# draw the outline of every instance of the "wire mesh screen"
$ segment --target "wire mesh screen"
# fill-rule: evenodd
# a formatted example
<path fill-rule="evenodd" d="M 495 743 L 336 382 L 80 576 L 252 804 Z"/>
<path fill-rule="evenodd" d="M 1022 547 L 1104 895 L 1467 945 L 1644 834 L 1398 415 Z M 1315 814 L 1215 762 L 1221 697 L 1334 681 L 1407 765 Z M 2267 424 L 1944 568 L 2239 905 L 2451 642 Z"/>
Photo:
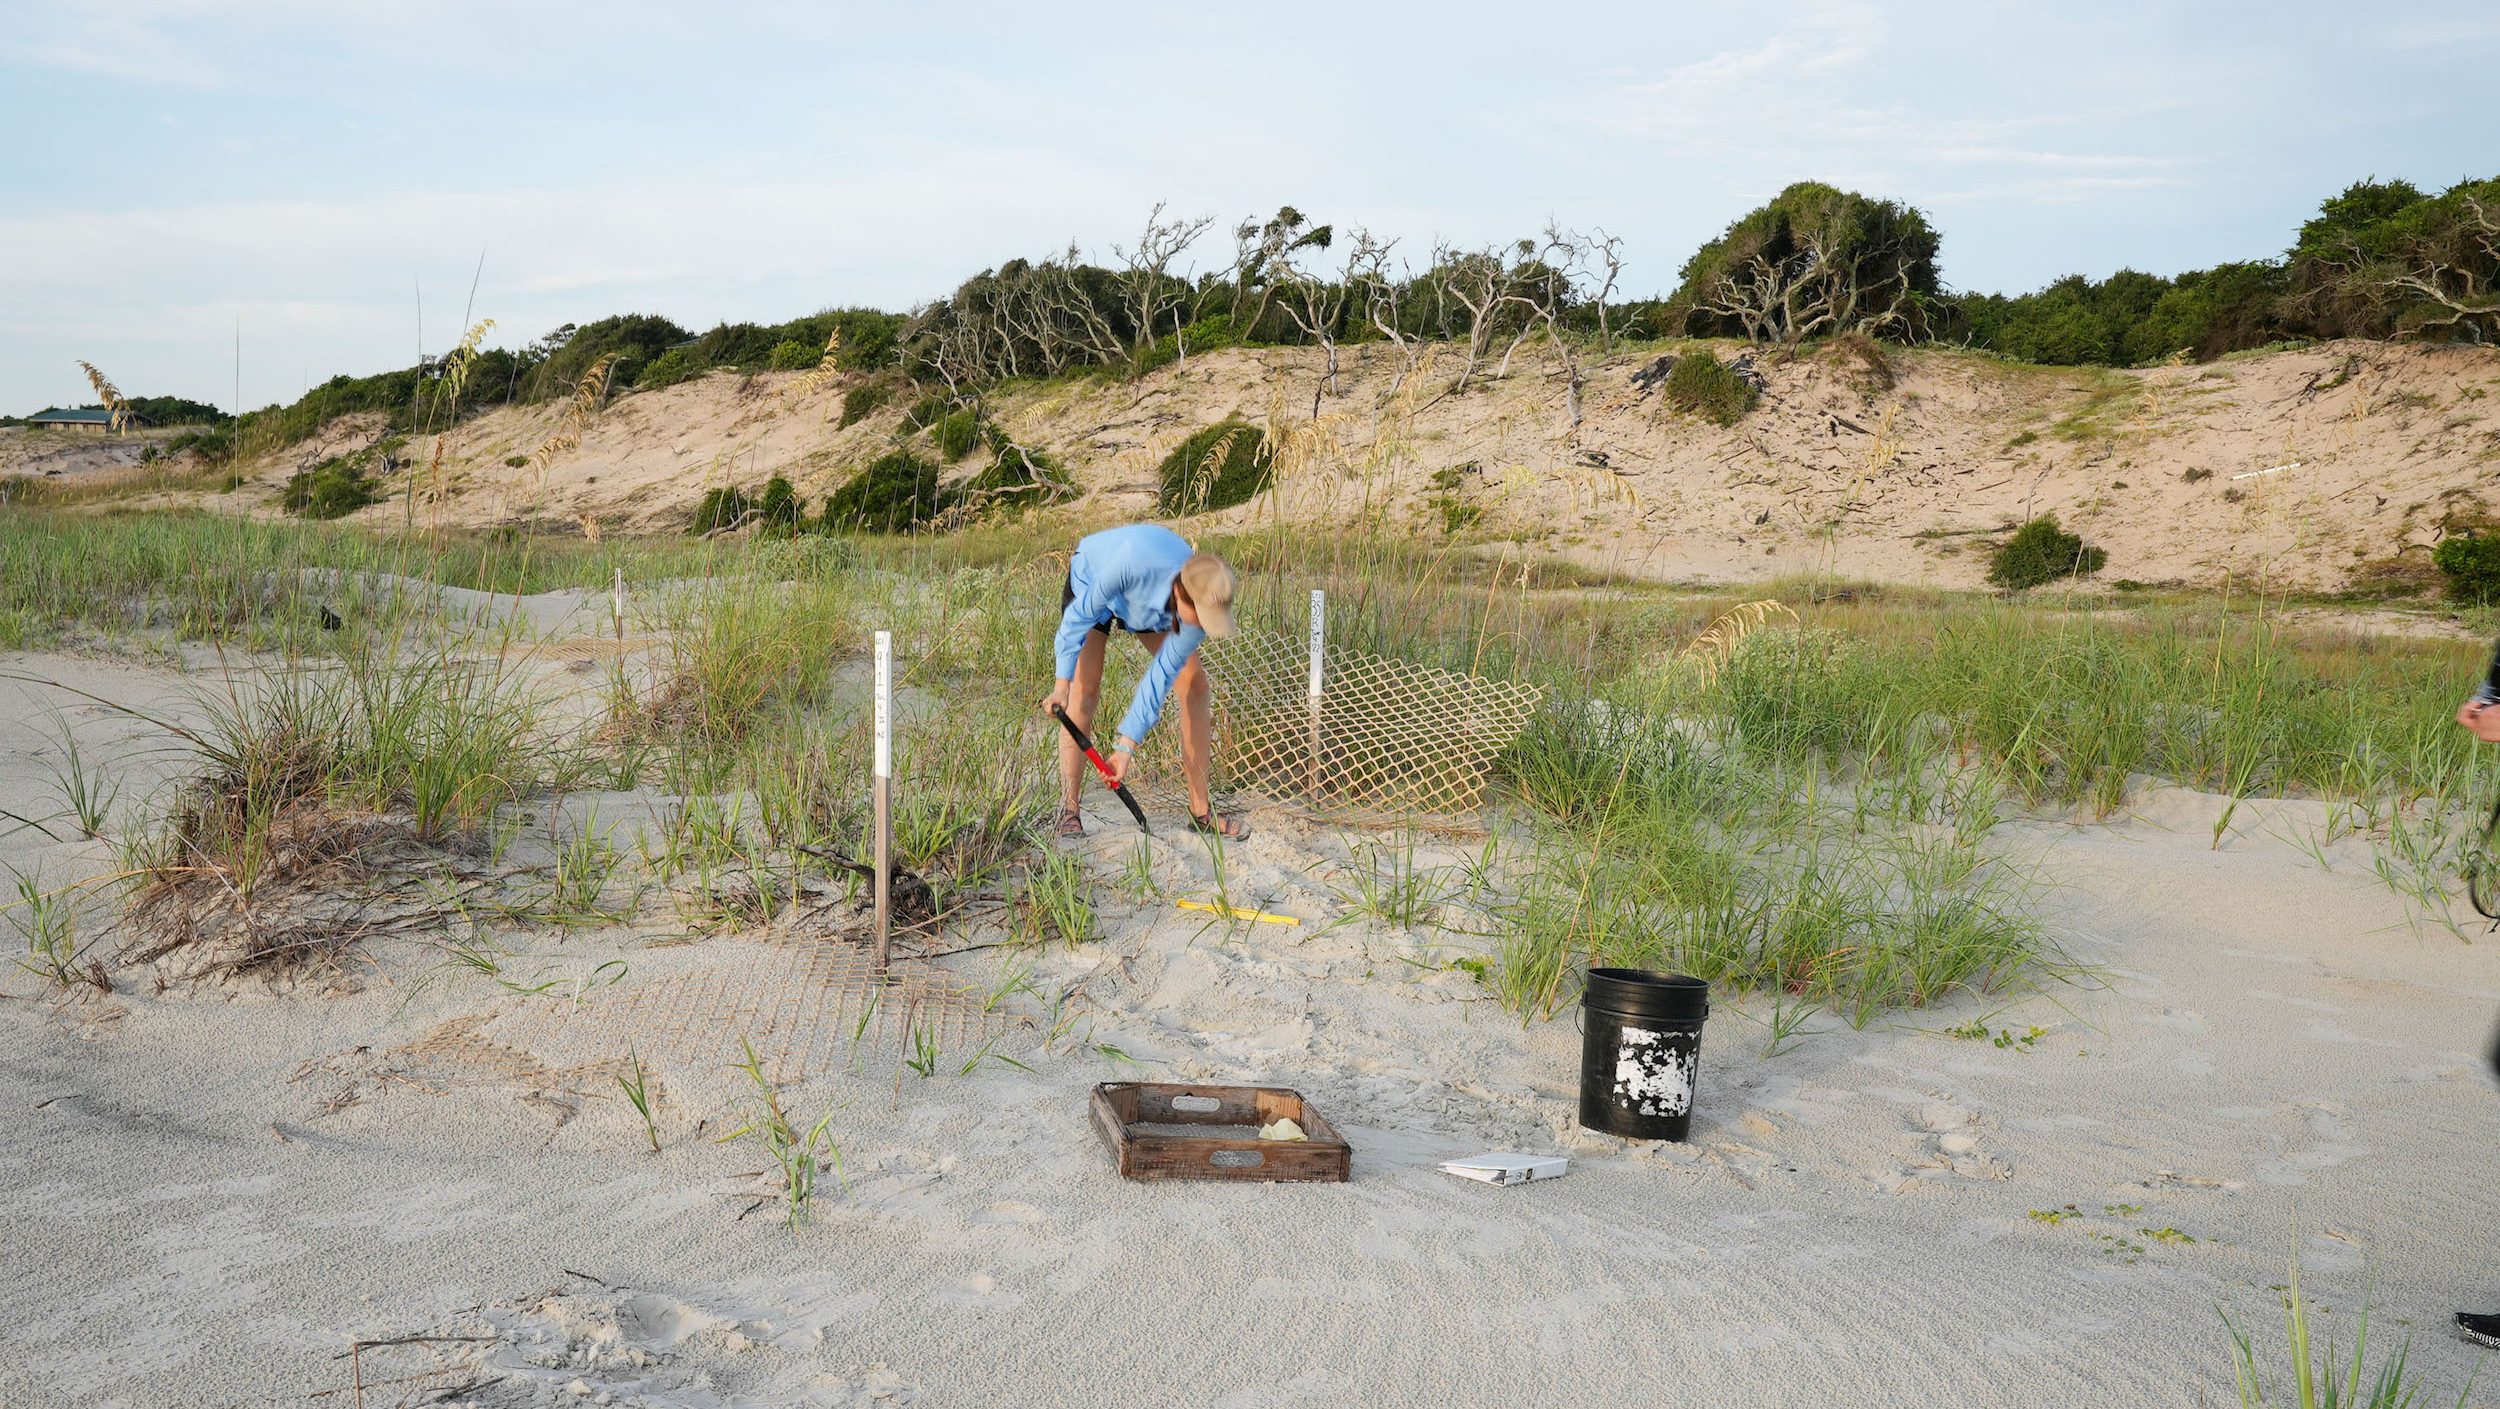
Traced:
<path fill-rule="evenodd" d="M 1449 814 L 1473 811 L 1481 802 L 1491 763 L 1522 731 L 1543 696 L 1537 687 L 1488 679 L 1342 648 L 1327 653 L 1318 708 L 1311 705 L 1307 648 L 1299 640 L 1255 633 L 1208 645 L 1201 658 L 1214 686 L 1217 787 L 1330 807 L 1352 806 L 1383 813 Z M 1147 761 L 1155 779 L 1176 785 L 1180 778 L 1177 705 L 1166 711 Z"/>

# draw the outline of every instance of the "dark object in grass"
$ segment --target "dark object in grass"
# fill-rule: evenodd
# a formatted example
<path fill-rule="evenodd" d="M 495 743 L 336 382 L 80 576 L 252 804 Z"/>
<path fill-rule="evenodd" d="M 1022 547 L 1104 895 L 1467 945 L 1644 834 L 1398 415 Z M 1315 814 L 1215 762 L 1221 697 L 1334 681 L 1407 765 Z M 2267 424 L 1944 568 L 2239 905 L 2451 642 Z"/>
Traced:
<path fill-rule="evenodd" d="M 898 928 L 911 928 L 929 925 L 938 917 L 934 890 L 924 878 L 898 863 L 892 863 L 889 893 L 893 919 Z M 875 874 L 873 866 L 858 861 L 832 848 L 802 845 L 796 848 L 805 854 L 821 859 L 862 878 L 873 881 Z"/>
<path fill-rule="evenodd" d="M 768 481 L 757 504 L 760 519 L 766 528 L 790 531 L 797 529 L 803 515 L 802 503 L 791 483 L 782 475 L 774 475 Z"/>

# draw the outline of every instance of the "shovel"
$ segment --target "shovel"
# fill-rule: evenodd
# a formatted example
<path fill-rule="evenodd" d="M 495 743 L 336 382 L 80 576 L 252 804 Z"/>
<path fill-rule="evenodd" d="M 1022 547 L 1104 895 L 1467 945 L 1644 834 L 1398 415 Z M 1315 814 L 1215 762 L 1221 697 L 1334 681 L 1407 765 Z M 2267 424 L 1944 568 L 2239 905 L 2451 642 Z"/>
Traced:
<path fill-rule="evenodd" d="M 1077 726 L 1061 707 L 1054 705 L 1051 712 L 1136 820 L 1142 831 L 1151 835 L 1151 829 L 1141 807 L 1126 786 L 1114 780 L 1113 773 L 1084 730 Z"/>

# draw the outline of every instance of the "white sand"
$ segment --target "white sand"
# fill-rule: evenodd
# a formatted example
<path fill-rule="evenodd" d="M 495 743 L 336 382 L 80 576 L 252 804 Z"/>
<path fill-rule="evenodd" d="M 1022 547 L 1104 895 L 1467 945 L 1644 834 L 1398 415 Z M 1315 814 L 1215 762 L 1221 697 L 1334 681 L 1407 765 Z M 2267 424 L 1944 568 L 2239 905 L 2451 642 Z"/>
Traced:
<path fill-rule="evenodd" d="M 516 1002 L 479 981 L 442 976 L 419 945 L 384 946 L 352 983 L 156 992 L 137 970 L 109 997 L 56 998 L 17 974 L 0 991 L 0 1394 L 5 1406 L 350 1405 L 351 1342 L 426 1334 L 486 1338 L 364 1351 L 365 1403 L 543 1404 L 764 1405 L 2187 1405 L 2229 1398 L 2222 1305 L 2268 1338 L 2296 1227 L 2305 1280 L 2344 1340 L 2375 1277 L 2373 1337 L 2414 1335 L 2414 1359 L 2445 1403 L 2477 1357 L 2444 1327 L 2456 1307 L 2500 1308 L 2483 1203 L 2500 1117 L 2480 1056 L 2500 994 L 2500 946 L 2416 934 L 2353 842 L 2306 855 L 2318 808 L 2243 804 L 2233 838 L 2211 850 L 2212 798 L 2158 790 L 2116 826 L 2020 825 L 2001 843 L 2038 861 L 2054 928 L 2108 974 L 2107 989 L 2062 986 L 1998 1012 L 1967 1001 L 1854 1031 L 1826 1016 L 1790 1051 L 1764 1059 L 1763 1009 L 1723 1005 L 1709 1024 L 1693 1142 L 1632 1149 L 1573 1127 L 1577 1042 L 1570 1018 L 1524 1026 L 1395 935 L 1327 922 L 1344 840 L 1271 811 L 1232 861 L 1233 898 L 1307 919 L 1224 934 L 1176 911 L 1106 903 L 1107 943 L 1042 960 L 1045 992 L 1084 980 L 1094 1037 L 1150 1059 L 1146 1073 L 1295 1084 L 1357 1145 L 1349 1186 L 1128 1184 L 1114 1176 L 1084 1117 L 1087 1087 L 1141 1069 L 1012 1045 L 1034 1068 L 896 1082 L 890 1051 L 788 1093 L 803 1119 L 834 1105 L 845 1174 L 796 1238 L 755 1197 L 755 1147 L 714 1143 L 743 1105 L 721 1072 L 672 1071 L 658 1157 L 611 1092 L 531 1091 L 410 1071 L 391 1051 L 453 1018 Z M 60 699 L 92 746 L 144 732 L 38 687 L 0 680 L 0 807 L 46 810 L 48 726 L 29 700 Z M 623 955 L 639 983 L 729 960 L 743 939 L 647 950 L 659 928 L 532 939 L 527 971 L 576 975 Z M 61 656 L 8 656 L 0 666 L 162 704 L 181 693 L 171 673 Z M 1571 1154 L 1569 1178 L 1499 1189 L 1436 1173 L 1437 1158 L 1498 1148 Z M 58 879 L 110 863 L 100 847 L 20 833 L 0 841 L 0 861 Z M 1133 843 L 1116 810 L 1097 808 L 1086 852 L 1106 880 Z M 1183 893 L 1205 893 L 1205 853 L 1161 838 L 1157 872 Z M 2004 1049 L 1934 1031 L 1976 1016 L 2040 1039 Z M 385 1385 L 444 1363 L 463 1373 Z"/>

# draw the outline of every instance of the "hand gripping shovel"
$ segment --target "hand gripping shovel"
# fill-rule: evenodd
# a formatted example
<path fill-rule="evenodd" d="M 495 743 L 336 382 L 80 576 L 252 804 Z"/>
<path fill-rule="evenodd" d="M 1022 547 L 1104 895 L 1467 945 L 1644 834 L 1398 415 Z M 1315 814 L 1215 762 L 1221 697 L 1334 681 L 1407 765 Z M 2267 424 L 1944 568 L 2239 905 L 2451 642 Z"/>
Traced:
<path fill-rule="evenodd" d="M 1143 831 L 1151 835 L 1151 829 L 1141 807 L 1126 786 L 1116 781 L 1108 765 L 1085 732 L 1077 726 L 1061 707 L 1054 705 L 1051 712 L 1126 807 Z"/>

